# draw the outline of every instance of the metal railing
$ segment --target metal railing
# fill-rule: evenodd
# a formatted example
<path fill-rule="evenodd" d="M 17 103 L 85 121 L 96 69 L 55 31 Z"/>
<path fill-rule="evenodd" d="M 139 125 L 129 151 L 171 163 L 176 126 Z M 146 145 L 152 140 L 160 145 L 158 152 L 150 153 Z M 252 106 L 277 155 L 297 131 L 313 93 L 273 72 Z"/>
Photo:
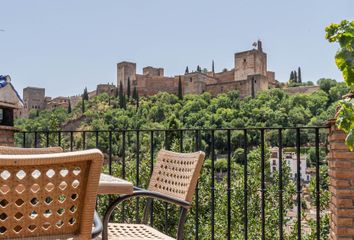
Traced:
<path fill-rule="evenodd" d="M 249 175 L 249 151 L 256 149 L 260 149 L 260 184 L 259 188 L 260 202 L 260 218 L 261 230 L 258 235 L 262 239 L 266 239 L 266 224 L 267 218 L 266 207 L 267 181 L 266 168 L 266 161 L 268 157 L 267 149 L 268 145 L 278 147 L 278 159 L 280 159 L 278 168 L 279 180 L 277 184 L 278 192 L 278 213 L 277 234 L 277 238 L 283 239 L 287 232 L 284 225 L 287 209 L 284 209 L 284 175 L 283 150 L 289 147 L 296 151 L 296 176 L 294 180 L 296 185 L 296 191 L 294 199 L 296 214 L 294 225 L 297 239 L 301 239 L 303 235 L 303 220 L 302 194 L 303 182 L 301 178 L 301 165 L 300 161 L 301 149 L 311 147 L 315 149 L 315 205 L 316 239 L 321 239 L 321 211 L 325 210 L 320 207 L 321 196 L 320 173 L 320 164 L 326 164 L 325 159 L 320 159 L 320 151 L 326 151 L 328 127 L 293 127 L 291 128 L 230 128 L 208 129 L 146 129 L 124 130 L 70 131 L 49 131 L 17 132 L 16 137 L 18 145 L 24 147 L 38 147 L 61 146 L 70 151 L 95 147 L 100 149 L 106 153 L 108 173 L 124 178 L 134 179 L 134 185 L 141 187 L 146 183 L 142 182 L 142 166 L 144 162 L 144 173 L 149 168 L 148 174 L 152 174 L 156 153 L 161 147 L 170 148 L 179 152 L 201 150 L 205 151 L 210 164 L 209 169 L 209 175 L 203 174 L 209 178 L 210 208 L 210 232 L 209 239 L 215 239 L 216 189 L 217 178 L 216 173 L 216 164 L 218 156 L 224 156 L 228 165 L 220 178 L 226 178 L 226 226 L 223 231 L 225 239 L 236 239 L 232 236 L 234 216 L 232 200 L 236 195 L 232 193 L 236 190 L 232 185 L 235 174 L 243 175 L 243 200 L 242 223 L 243 239 L 250 239 L 249 224 L 249 215 L 254 213 L 249 213 L 249 185 L 250 177 L 255 177 Z M 202 223 L 200 219 L 206 217 L 204 212 L 200 212 L 201 198 L 200 194 L 201 188 L 197 185 L 194 202 L 194 239 L 202 239 L 200 228 Z M 239 164 L 244 172 L 235 172 L 233 155 L 236 149 L 243 149 L 243 160 Z M 164 230 L 168 230 L 169 209 L 164 205 Z M 140 222 L 139 210 L 142 204 L 137 200 L 135 207 L 135 221 Z M 135 173 L 127 170 L 127 162 L 135 161 Z M 123 205 L 121 220 L 126 221 L 126 210 Z M 150 225 L 154 224 L 154 212 L 153 207 L 150 217 Z M 120 164 L 120 173 L 114 172 L 114 164 Z"/>

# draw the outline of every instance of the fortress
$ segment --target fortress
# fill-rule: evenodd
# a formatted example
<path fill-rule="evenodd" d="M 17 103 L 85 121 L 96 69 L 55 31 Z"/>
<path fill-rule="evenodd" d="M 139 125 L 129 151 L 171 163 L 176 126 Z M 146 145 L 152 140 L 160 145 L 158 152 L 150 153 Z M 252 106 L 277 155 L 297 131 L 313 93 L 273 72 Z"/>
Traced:
<path fill-rule="evenodd" d="M 123 87 L 126 91 L 129 78 L 131 85 L 131 91 L 135 86 L 140 96 L 154 95 L 159 92 L 167 92 L 177 94 L 178 90 L 179 79 L 181 79 L 183 94 L 200 94 L 204 92 L 209 92 L 213 95 L 215 95 L 233 90 L 238 90 L 241 97 L 251 96 L 255 96 L 257 92 L 266 90 L 275 86 L 276 82 L 275 77 L 275 73 L 267 70 L 267 55 L 262 48 L 262 42 L 259 41 L 254 44 L 255 48 L 251 50 L 237 53 L 234 56 L 234 68 L 230 70 L 226 70 L 216 73 L 213 66 L 211 71 L 204 71 L 186 72 L 182 75 L 177 75 L 173 77 L 168 77 L 164 75 L 164 69 L 148 66 L 143 69 L 143 74 L 137 74 L 136 67 L 136 63 L 128 62 L 121 62 L 117 64 L 117 86 L 122 82 Z"/>
<path fill-rule="evenodd" d="M 117 64 L 117 85 L 111 84 L 98 84 L 95 91 L 89 92 L 90 98 L 103 93 L 106 93 L 114 97 L 121 82 L 126 93 L 129 80 L 131 87 L 131 91 L 136 88 L 140 96 L 148 96 L 153 95 L 159 92 L 166 92 L 174 94 L 178 93 L 179 78 L 181 79 L 182 91 L 183 94 L 200 94 L 204 92 L 210 92 L 213 96 L 233 90 L 239 91 L 241 97 L 254 96 L 259 92 L 275 87 L 277 82 L 275 79 L 275 73 L 267 70 L 267 55 L 262 48 L 262 42 L 259 41 L 253 44 L 254 49 L 234 54 L 234 68 L 230 70 L 225 70 L 221 72 L 215 72 L 213 65 L 211 71 L 198 69 L 197 71 L 191 72 L 186 71 L 183 75 L 177 75 L 173 77 L 168 77 L 164 75 L 164 69 L 148 66 L 143 68 L 143 74 L 137 74 L 136 63 L 128 62 L 124 61 Z M 23 89 L 24 110 L 18 115 L 27 116 L 31 109 L 40 110 L 56 108 L 60 107 L 67 108 L 70 102 L 73 107 L 81 100 L 81 96 L 61 97 L 57 97 L 53 98 L 45 96 L 45 88 L 29 87 Z"/>

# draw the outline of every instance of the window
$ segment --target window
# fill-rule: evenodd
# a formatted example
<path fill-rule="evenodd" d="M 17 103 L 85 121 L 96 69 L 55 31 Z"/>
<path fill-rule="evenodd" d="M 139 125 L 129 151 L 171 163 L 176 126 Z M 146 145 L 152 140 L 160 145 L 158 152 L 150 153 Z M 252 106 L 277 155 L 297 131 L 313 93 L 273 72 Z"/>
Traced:
<path fill-rule="evenodd" d="M 190 82 L 192 82 L 192 78 L 190 78 Z"/>
<path fill-rule="evenodd" d="M 243 59 L 243 62 L 246 63 L 246 59 Z"/>
<path fill-rule="evenodd" d="M 273 165 L 276 165 L 276 160 L 273 160 Z"/>

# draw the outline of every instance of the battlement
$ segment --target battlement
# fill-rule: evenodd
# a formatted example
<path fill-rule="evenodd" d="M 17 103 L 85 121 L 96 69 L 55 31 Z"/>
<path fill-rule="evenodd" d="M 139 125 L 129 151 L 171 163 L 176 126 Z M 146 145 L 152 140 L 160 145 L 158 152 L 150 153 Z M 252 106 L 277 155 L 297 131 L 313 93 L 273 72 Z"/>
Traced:
<path fill-rule="evenodd" d="M 164 69 L 162 68 L 155 68 L 151 66 L 146 66 L 148 67 L 143 68 L 143 75 L 158 76 L 159 76 L 163 77 L 164 75 Z"/>

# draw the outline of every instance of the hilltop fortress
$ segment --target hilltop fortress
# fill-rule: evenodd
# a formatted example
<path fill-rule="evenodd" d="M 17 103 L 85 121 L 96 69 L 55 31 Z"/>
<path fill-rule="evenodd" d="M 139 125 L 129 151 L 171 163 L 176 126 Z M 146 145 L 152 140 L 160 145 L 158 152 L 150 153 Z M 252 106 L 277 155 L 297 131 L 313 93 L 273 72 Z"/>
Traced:
<path fill-rule="evenodd" d="M 234 56 L 234 68 L 230 70 L 226 70 L 216 73 L 213 66 L 211 71 L 204 71 L 186 72 L 182 75 L 177 75 L 173 77 L 168 77 L 164 75 L 164 69 L 148 66 L 143 68 L 143 74 L 137 74 L 136 67 L 136 63 L 128 62 L 124 61 L 117 64 L 117 87 L 122 81 L 123 89 L 127 89 L 129 78 L 131 85 L 131 91 L 135 86 L 140 96 L 154 95 L 159 92 L 167 92 L 177 94 L 179 79 L 181 79 L 182 85 L 182 90 L 183 94 L 200 94 L 204 92 L 208 92 L 215 95 L 233 90 L 238 90 L 241 97 L 251 96 L 255 96 L 257 92 L 266 90 L 275 86 L 276 82 L 275 77 L 275 73 L 267 70 L 267 55 L 262 48 L 262 42 L 260 41 L 254 44 L 255 48 L 251 50 L 237 53 Z M 104 92 L 103 88 L 109 89 L 109 85 L 105 87 L 101 85 L 99 92 Z"/>
<path fill-rule="evenodd" d="M 136 88 L 140 96 L 148 96 L 153 95 L 159 92 L 178 93 L 179 78 L 181 79 L 182 91 L 183 94 L 200 94 L 204 92 L 208 92 L 215 96 L 219 94 L 234 90 L 239 91 L 241 97 L 254 96 L 259 92 L 275 87 L 277 82 L 275 79 L 275 73 L 267 70 L 267 55 L 262 48 L 262 42 L 259 41 L 253 44 L 254 49 L 234 54 L 234 68 L 230 70 L 225 69 L 221 72 L 215 72 L 213 65 L 211 71 L 198 69 L 199 70 L 191 72 L 187 71 L 183 74 L 172 77 L 164 76 L 164 68 L 157 68 L 149 66 L 143 68 L 143 74 L 137 74 L 136 63 L 128 62 L 124 61 L 117 64 L 117 85 L 111 84 L 98 84 L 94 91 L 89 92 L 89 97 L 93 97 L 102 93 L 106 93 L 114 97 L 121 82 L 126 94 L 129 79 L 131 86 L 131 91 Z M 60 107 L 67 108 L 70 102 L 73 107 L 82 99 L 80 95 L 68 97 L 57 97 L 53 98 L 45 96 L 45 88 L 29 87 L 23 89 L 24 110 L 18 115 L 26 117 L 31 109 L 40 110 L 56 108 Z"/>

